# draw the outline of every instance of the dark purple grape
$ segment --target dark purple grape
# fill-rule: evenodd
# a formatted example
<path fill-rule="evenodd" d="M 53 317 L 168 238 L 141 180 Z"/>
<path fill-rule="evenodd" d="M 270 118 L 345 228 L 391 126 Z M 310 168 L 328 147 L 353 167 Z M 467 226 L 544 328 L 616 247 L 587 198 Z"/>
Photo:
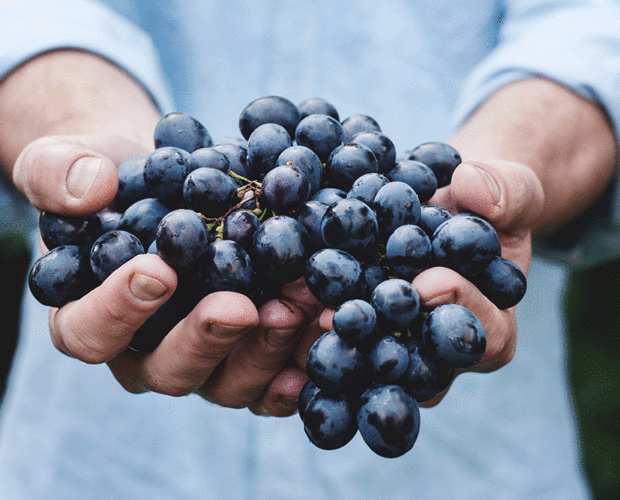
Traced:
<path fill-rule="evenodd" d="M 256 231 L 251 255 L 254 266 L 273 280 L 280 283 L 292 282 L 299 278 L 303 275 L 307 259 L 311 251 L 310 237 L 303 225 L 291 217 L 282 215 L 269 218 Z"/>
<path fill-rule="evenodd" d="M 159 223 L 156 239 L 158 254 L 168 265 L 177 271 L 185 273 L 195 268 L 207 249 L 211 239 L 205 220 L 199 213 L 189 209 L 177 209 L 166 214 Z"/>
<path fill-rule="evenodd" d="M 144 254 L 145 250 L 138 237 L 126 231 L 119 230 L 115 230 L 106 233 L 99 237 L 94 243 L 90 251 L 90 264 L 95 275 L 102 281 L 106 279 L 117 269 L 137 255 Z"/>
<path fill-rule="evenodd" d="M 139 238 L 144 248 L 148 248 L 153 240 L 155 240 L 159 223 L 164 216 L 171 210 L 156 198 L 147 198 L 138 201 L 126 209 L 122 216 L 118 229 L 127 231 L 133 234 Z"/>
<path fill-rule="evenodd" d="M 338 307 L 334 313 L 332 323 L 333 329 L 344 341 L 353 346 L 362 346 L 364 343 L 374 331 L 377 317 L 374 308 L 366 301 L 359 299 L 354 299 L 345 302 Z"/>
<path fill-rule="evenodd" d="M 154 132 L 155 148 L 170 147 L 176 147 L 191 153 L 197 149 L 202 148 L 209 147 L 213 145 L 211 136 L 202 124 L 197 120 L 188 114 L 180 112 L 174 112 L 168 114 L 160 119 L 157 124 Z"/>
<path fill-rule="evenodd" d="M 437 189 L 437 180 L 432 170 L 425 164 L 418 161 L 410 160 L 405 160 L 397 163 L 386 175 L 391 181 L 399 181 L 404 182 L 413 188 L 419 198 L 421 203 L 427 202 L 435 193 Z"/>
<path fill-rule="evenodd" d="M 471 278 L 475 286 L 494 304 L 500 309 L 506 309 L 517 305 L 525 295 L 527 284 L 525 276 L 519 267 L 511 261 L 500 256 L 496 256 L 489 264 L 488 266 Z"/>
<path fill-rule="evenodd" d="M 371 208 L 374 209 L 374 201 L 378 191 L 389 182 L 389 179 L 383 175 L 378 173 L 369 173 L 363 175 L 356 179 L 347 194 L 347 198 L 355 198 L 362 201 Z"/>
<path fill-rule="evenodd" d="M 343 128 L 338 121 L 330 116 L 322 114 L 313 114 L 306 117 L 300 121 L 296 128 L 294 137 L 297 144 L 308 148 L 315 152 L 322 163 L 326 162 L 333 150 L 345 143 L 345 136 Z"/>
<path fill-rule="evenodd" d="M 345 142 L 349 142 L 355 135 L 361 132 L 373 132 L 371 131 L 381 132 L 379 124 L 370 116 L 362 114 L 355 114 L 344 119 L 341 123 L 345 133 Z"/>
<path fill-rule="evenodd" d="M 230 162 L 227 156 L 223 153 L 212 147 L 207 148 L 201 148 L 196 150 L 190 154 L 188 162 L 189 170 L 190 172 L 200 168 L 214 168 L 228 174 L 230 170 Z"/>
<path fill-rule="evenodd" d="M 334 106 L 323 98 L 307 98 L 297 105 L 298 111 L 299 109 L 301 119 L 313 114 L 323 114 L 328 115 L 338 121 L 339 121 L 339 114 Z"/>
<path fill-rule="evenodd" d="M 257 179 L 257 173 L 249 166 L 247 158 L 247 143 L 245 147 L 240 145 L 232 144 L 219 144 L 211 148 L 225 155 L 229 161 L 230 167 L 229 171 L 239 175 L 247 179 L 253 180 Z"/>
<path fill-rule="evenodd" d="M 163 203 L 171 208 L 177 208 L 183 201 L 183 184 L 189 172 L 188 162 L 190 157 L 189 153 L 182 149 L 174 147 L 162 147 L 155 150 L 147 157 L 144 172 L 144 180 L 151 195 L 157 198 Z"/>
<path fill-rule="evenodd" d="M 410 282 L 397 278 L 393 278 L 384 281 L 377 285 L 373 291 L 371 297 L 371 303 L 376 311 L 379 323 L 387 327 L 399 329 L 406 329 L 413 323 L 419 313 L 420 303 L 419 295 L 417 291 Z"/>
<path fill-rule="evenodd" d="M 109 231 L 116 230 L 120 224 L 122 217 L 122 213 L 110 210 L 106 210 L 95 215 L 100 219 L 101 225 L 101 235 Z"/>
<path fill-rule="evenodd" d="M 495 256 L 500 255 L 501 251 L 499 240 L 494 228 L 486 221 L 479 217 L 471 215 L 460 215 L 451 218 L 440 225 L 434 233 L 432 242 L 434 258 L 434 265 L 446 267 L 454 270 L 466 278 L 471 278 L 488 266 Z"/>
<path fill-rule="evenodd" d="M 329 206 L 319 201 L 310 200 L 299 210 L 295 216 L 295 219 L 303 225 L 307 230 L 311 240 L 311 244 L 313 252 L 325 247 L 325 245 L 321 232 L 321 221 L 328 207 Z"/>
<path fill-rule="evenodd" d="M 268 172 L 263 179 L 262 184 L 262 194 L 268 205 L 276 214 L 287 214 L 303 207 L 308 200 L 310 192 L 310 185 L 307 178 L 301 169 L 294 165 L 282 165 L 276 167 Z"/>
<path fill-rule="evenodd" d="M 421 216 L 418 224 L 424 231 L 427 235 L 432 240 L 435 230 L 444 222 L 451 218 L 452 216 L 447 210 L 442 207 L 434 205 L 423 205 L 421 208 Z"/>
<path fill-rule="evenodd" d="M 311 199 L 313 201 L 318 201 L 328 206 L 337 201 L 343 199 L 347 197 L 347 192 L 343 190 L 331 187 L 327 187 L 322 189 L 321 189 L 312 196 Z"/>
<path fill-rule="evenodd" d="M 291 137 L 285 128 L 280 125 L 273 123 L 266 123 L 258 127 L 253 131 L 248 140 L 247 157 L 250 168 L 261 178 L 276 166 L 276 162 L 281 153 L 292 145 Z"/>
<path fill-rule="evenodd" d="M 367 357 L 360 349 L 345 342 L 334 330 L 327 332 L 317 339 L 308 352 L 306 363 L 306 372 L 311 381 L 326 394 L 340 394 L 354 397 L 360 395 L 366 387 L 367 381 L 366 375 L 367 367 Z"/>
<path fill-rule="evenodd" d="M 445 362 L 433 356 L 425 349 L 421 337 L 410 340 L 406 345 L 408 352 L 408 365 L 406 370 L 401 377 L 396 383 L 404 388 L 407 392 L 410 395 L 420 403 L 429 401 L 447 389 L 455 375 L 455 368 Z"/>
<path fill-rule="evenodd" d="M 353 402 L 341 395 L 326 396 L 322 391 L 313 397 L 307 406 L 304 415 L 304 431 L 312 443 L 317 447 L 324 450 L 332 450 L 340 448 L 350 442 L 357 432 L 356 410 Z"/>
<path fill-rule="evenodd" d="M 306 409 L 311 400 L 321 391 L 310 379 L 304 385 L 299 395 L 298 400 L 298 412 L 301 419 L 304 420 L 305 412 Z"/>
<path fill-rule="evenodd" d="M 375 262 L 362 262 L 361 264 L 363 277 L 364 291 L 361 297 L 365 300 L 369 301 L 373 290 L 380 283 L 388 279 L 387 271 L 379 264 Z"/>
<path fill-rule="evenodd" d="M 230 240 L 217 240 L 208 246 L 201 264 L 199 274 L 208 294 L 217 291 L 232 291 L 245 294 L 249 293 L 253 274 L 252 263 L 248 254 L 237 242 Z"/>
<path fill-rule="evenodd" d="M 437 180 L 437 187 L 440 188 L 450 184 L 453 172 L 461 162 L 461 158 L 458 152 L 451 146 L 445 143 L 439 142 L 428 142 L 418 146 L 410 152 L 409 159 L 421 162 L 427 165 L 434 173 Z"/>
<path fill-rule="evenodd" d="M 53 307 L 61 307 L 70 302 L 81 298 L 95 288 L 100 282 L 94 274 L 91 268 L 88 249 L 74 245 L 61 245 L 47 252 L 36 261 L 30 270 L 28 282 L 31 293 L 37 301 L 46 306 Z"/>
<path fill-rule="evenodd" d="M 253 131 L 261 125 L 267 123 L 275 123 L 285 128 L 290 137 L 294 137 L 296 127 L 300 120 L 299 110 L 292 102 L 285 98 L 280 96 L 267 96 L 256 99 L 246 106 L 241 113 L 239 120 L 239 128 L 241 133 L 245 139 L 249 139 Z"/>
<path fill-rule="evenodd" d="M 408 185 L 399 181 L 392 181 L 385 185 L 378 191 L 374 201 L 374 205 L 380 230 L 380 234 L 385 241 L 399 227 L 406 224 L 410 224 L 417 225 L 421 214 L 421 205 L 418 197 L 414 190 Z"/>
<path fill-rule="evenodd" d="M 147 155 L 129 158 L 121 163 L 118 168 L 118 189 L 114 201 L 115 208 L 122 211 L 137 201 L 145 198 L 152 197 L 145 182 L 144 173 Z"/>
<path fill-rule="evenodd" d="M 420 425 L 420 414 L 417 402 L 404 391 L 399 385 L 375 385 L 366 390 L 358 402 L 357 420 L 360 433 L 362 437 L 371 450 L 382 457 L 389 458 L 399 457 L 411 450 L 418 436 Z"/>
<path fill-rule="evenodd" d="M 374 154 L 369 148 L 361 144 L 351 143 L 336 147 L 326 161 L 325 170 L 325 175 L 331 186 L 347 191 L 350 190 L 356 180 L 363 175 L 378 172 L 378 164 Z"/>
<path fill-rule="evenodd" d="M 224 223 L 223 238 L 235 241 L 247 251 L 252 247 L 254 236 L 260 225 L 260 221 L 256 215 L 250 211 L 246 210 L 235 210 L 226 216 Z"/>
<path fill-rule="evenodd" d="M 348 143 L 352 143 L 361 144 L 367 147 L 372 151 L 376 158 L 378 166 L 378 172 L 384 174 L 393 169 L 395 165 L 396 149 L 391 139 L 381 132 L 373 131 L 366 131 L 355 134 Z"/>
<path fill-rule="evenodd" d="M 363 202 L 353 197 L 337 201 L 328 207 L 321 221 L 321 234 L 325 243 L 328 247 L 340 249 L 351 254 L 358 259 L 371 254 L 378 239 L 379 229 L 374 212 Z"/>
<path fill-rule="evenodd" d="M 307 261 L 304 275 L 306 283 L 312 294 L 322 303 L 329 306 L 337 306 L 350 299 L 361 298 L 364 291 L 362 269 L 359 261 L 346 252 L 337 249 L 325 248 L 313 254 Z"/>
<path fill-rule="evenodd" d="M 247 148 L 247 140 L 241 137 L 235 136 L 229 136 L 221 139 L 214 143 L 213 147 L 217 146 L 228 145 L 235 145 L 240 146 L 243 148 Z"/>
<path fill-rule="evenodd" d="M 369 364 L 372 374 L 373 380 L 377 382 L 386 384 L 395 383 L 402 377 L 407 370 L 409 362 L 409 352 L 404 344 L 396 338 L 390 335 L 387 335 L 380 338 L 374 345 L 369 353 Z"/>
<path fill-rule="evenodd" d="M 415 225 L 408 224 L 398 227 L 390 236 L 386 245 L 385 262 L 395 275 L 405 280 L 411 281 L 419 274 L 431 266 L 433 255 L 431 241 L 421 228 Z"/>
<path fill-rule="evenodd" d="M 38 224 L 41 237 L 48 250 L 65 245 L 90 246 L 102 233 L 102 228 L 101 219 L 96 215 L 92 215 L 83 217 L 63 216 L 47 211 L 42 211 L 39 216 Z"/>
<path fill-rule="evenodd" d="M 292 164 L 301 169 L 310 184 L 310 194 L 316 193 L 320 188 L 323 175 L 323 167 L 320 160 L 314 151 L 304 146 L 298 145 L 294 145 L 283 151 L 279 156 L 276 162 L 276 166 Z"/>
<path fill-rule="evenodd" d="M 484 354 L 486 346 L 486 337 L 484 329 L 478 318 L 470 311 L 464 307 L 457 304 L 444 304 L 430 312 L 423 324 L 422 333 L 426 349 L 434 356 L 457 368 L 469 368 L 478 362 Z"/>
<path fill-rule="evenodd" d="M 216 218 L 221 216 L 240 201 L 237 190 L 237 183 L 228 175 L 218 170 L 211 168 L 200 168 L 189 173 L 183 186 L 183 196 L 188 208 L 200 213 L 209 218 Z"/>

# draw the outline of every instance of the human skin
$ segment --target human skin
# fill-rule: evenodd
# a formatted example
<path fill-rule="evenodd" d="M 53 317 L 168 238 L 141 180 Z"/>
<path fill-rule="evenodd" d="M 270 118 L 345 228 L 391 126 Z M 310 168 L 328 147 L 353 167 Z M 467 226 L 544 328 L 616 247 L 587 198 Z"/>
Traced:
<path fill-rule="evenodd" d="M 301 280 L 284 286 L 282 300 L 269 302 L 258 311 L 244 295 L 221 291 L 205 298 L 149 355 L 126 351 L 134 331 L 173 293 L 177 283 L 176 274 L 158 256 L 146 255 L 133 258 L 90 294 L 59 309 L 50 309 L 50 333 L 55 346 L 63 353 L 89 363 L 107 363 L 117 380 L 130 392 L 152 391 L 178 396 L 194 392 L 208 400 L 227 407 L 249 407 L 254 413 L 285 416 L 295 413 L 297 395 L 307 378 L 303 370 L 307 351 L 317 337 L 331 326 L 331 310 L 322 308 Z M 528 272 L 533 233 L 552 231 L 586 208 L 599 196 L 614 175 L 617 151 L 614 136 L 606 116 L 599 107 L 555 83 L 537 77 L 510 84 L 489 97 L 450 140 L 465 160 L 455 171 L 451 185 L 438 191 L 431 201 L 455 211 L 475 211 L 488 219 L 498 231 L 503 254 Z M 160 114 L 141 86 L 114 65 L 94 55 L 77 51 L 51 51 L 20 66 L 0 84 L 0 153 L 5 171 L 36 208 L 69 215 L 96 213 L 112 202 L 118 183 L 116 168 L 123 158 L 152 151 L 152 132 Z M 489 302 L 470 282 L 446 268 L 431 268 L 413 280 L 425 309 L 456 302 L 475 312 L 487 332 L 487 351 L 475 371 L 494 371 L 508 363 L 514 354 L 517 330 L 514 308 L 502 311 Z"/>

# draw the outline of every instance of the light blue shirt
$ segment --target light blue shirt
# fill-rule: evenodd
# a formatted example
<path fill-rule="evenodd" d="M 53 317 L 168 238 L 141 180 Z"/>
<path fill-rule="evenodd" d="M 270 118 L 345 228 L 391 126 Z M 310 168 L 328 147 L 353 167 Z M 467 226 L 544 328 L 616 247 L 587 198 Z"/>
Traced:
<path fill-rule="evenodd" d="M 341 450 L 325 452 L 310 445 L 298 417 L 271 419 L 256 417 L 248 411 L 218 408 L 192 395 L 178 399 L 154 394 L 126 394 L 105 366 L 88 366 L 56 352 L 48 337 L 45 309 L 28 297 L 20 343 L 0 422 L 0 498 L 13 499 L 295 499 L 582 499 L 590 497 L 579 466 L 577 435 L 566 376 L 561 301 L 566 269 L 535 259 L 530 272 L 528 295 L 518 307 L 519 343 L 513 362 L 495 373 L 460 375 L 439 407 L 422 411 L 421 433 L 412 451 L 394 461 L 375 456 L 358 436 Z M 240 2 L 193 1 L 107 2 L 153 36 L 154 43 L 119 16 L 96 3 L 72 0 L 61 3 L 27 0 L 18 5 L 1 1 L 0 75 L 31 56 L 57 46 L 85 48 L 114 61 L 143 83 L 163 111 L 181 109 L 197 117 L 216 139 L 237 134 L 238 114 L 253 98 L 276 93 L 297 102 L 307 97 L 324 97 L 336 106 L 343 118 L 358 111 L 373 116 L 400 149 L 409 149 L 426 140 L 443 140 L 488 94 L 510 82 L 536 73 L 553 78 L 605 106 L 617 130 L 620 119 L 620 12 L 618 2 L 449 0 L 432 1 L 334 2 L 329 0 Z"/>

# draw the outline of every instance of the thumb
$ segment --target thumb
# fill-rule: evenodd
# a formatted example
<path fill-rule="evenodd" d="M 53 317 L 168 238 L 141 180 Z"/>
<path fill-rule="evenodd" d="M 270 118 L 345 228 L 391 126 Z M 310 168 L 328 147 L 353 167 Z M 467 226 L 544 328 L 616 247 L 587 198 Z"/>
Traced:
<path fill-rule="evenodd" d="M 98 212 L 109 204 L 115 196 L 118 186 L 117 166 L 126 158 L 146 153 L 142 147 L 126 139 L 110 136 L 69 135 L 44 137 L 33 141 L 21 152 L 16 161 L 13 172 L 13 179 L 16 186 L 36 208 L 64 215 L 79 216 Z"/>

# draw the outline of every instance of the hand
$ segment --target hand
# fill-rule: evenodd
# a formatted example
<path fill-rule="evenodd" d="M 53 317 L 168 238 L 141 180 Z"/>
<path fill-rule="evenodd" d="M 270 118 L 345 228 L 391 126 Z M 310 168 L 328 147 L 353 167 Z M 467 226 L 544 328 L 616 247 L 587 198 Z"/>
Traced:
<path fill-rule="evenodd" d="M 120 384 L 130 392 L 152 391 L 178 396 L 194 392 L 217 404 L 233 407 L 251 406 L 258 413 L 284 416 L 296 412 L 295 397 L 305 381 L 302 370 L 289 367 L 279 376 L 296 344 L 307 316 L 301 308 L 284 300 L 268 302 L 258 312 L 248 297 L 232 292 L 218 292 L 205 297 L 192 312 L 173 329 L 151 354 L 139 354 L 126 349 L 134 333 L 173 293 L 177 285 L 177 275 L 156 255 L 140 255 L 117 270 L 101 285 L 86 296 L 59 309 L 50 309 L 50 331 L 53 343 L 61 352 L 88 363 L 107 363 Z M 85 136 L 55 136 L 39 139 L 29 144 L 18 157 L 13 171 L 15 183 L 37 208 L 67 215 L 86 215 L 103 209 L 113 200 L 117 187 L 117 166 L 126 157 L 148 153 L 142 147 L 119 137 Z"/>
<path fill-rule="evenodd" d="M 462 163 L 455 171 L 450 185 L 438 191 L 428 203 L 440 205 L 453 213 L 467 211 L 475 212 L 486 218 L 496 228 L 502 249 L 502 255 L 516 263 L 527 275 L 531 258 L 531 231 L 542 209 L 544 196 L 541 184 L 532 170 L 521 164 L 496 160 L 491 161 Z M 485 354 L 479 363 L 467 370 L 457 370 L 457 374 L 467 371 L 489 372 L 499 369 L 510 361 L 515 351 L 517 334 L 515 307 L 505 310 L 498 309 L 469 281 L 450 269 L 439 267 L 433 267 L 421 273 L 414 279 L 413 283 L 420 296 L 422 309 L 431 310 L 442 304 L 456 303 L 468 308 L 479 318 L 485 328 L 487 343 Z M 325 309 L 319 320 L 320 327 L 325 331 L 332 328 L 333 309 Z M 421 406 L 435 406 L 443 397 L 447 391 Z"/>

